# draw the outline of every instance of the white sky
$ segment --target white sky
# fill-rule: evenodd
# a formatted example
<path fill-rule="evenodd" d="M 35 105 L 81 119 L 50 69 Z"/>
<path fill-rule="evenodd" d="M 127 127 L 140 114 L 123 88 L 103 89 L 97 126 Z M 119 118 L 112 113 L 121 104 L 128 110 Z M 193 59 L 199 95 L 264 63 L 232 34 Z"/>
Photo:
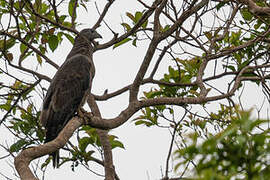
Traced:
<path fill-rule="evenodd" d="M 113 150 L 114 164 L 120 179 L 127 180 L 153 180 L 160 179 L 164 170 L 170 139 L 170 134 L 166 129 L 148 128 L 141 126 L 135 126 L 129 121 L 120 127 L 111 131 L 111 133 L 119 137 L 119 140 L 122 141 L 126 149 L 117 149 Z M 102 94 L 106 88 L 111 92 L 131 83 L 133 80 L 145 54 L 146 44 L 138 42 L 137 48 L 131 45 L 121 46 L 113 50 L 112 48 L 99 51 L 93 55 L 96 68 L 96 75 L 93 83 L 92 92 L 96 94 Z M 123 28 L 120 24 L 123 18 L 126 23 L 125 11 L 133 12 L 142 10 L 142 6 L 135 0 L 117 0 L 110 9 L 108 14 L 105 19 L 110 25 L 112 29 L 118 32 L 123 32 Z M 104 179 L 103 177 L 98 177 L 83 168 L 77 168 L 72 172 L 69 165 L 65 165 L 59 169 L 53 170 L 50 164 L 46 175 L 46 179 L 54 180 L 59 179 L 78 179 L 82 180 L 91 179 L 95 180 Z M 99 106 L 102 113 L 103 117 L 114 117 L 126 107 L 128 102 L 127 92 L 119 98 L 114 98 L 108 102 L 98 102 Z M 244 103 L 249 107 L 260 106 L 262 101 L 262 95 L 261 90 L 256 89 L 256 85 L 248 86 L 248 91 L 245 91 L 243 95 Z M 91 27 L 96 20 L 97 14 L 92 0 L 87 14 L 83 9 L 79 11 L 79 18 L 84 24 L 77 29 L 82 29 L 86 27 Z M 61 45 L 55 52 L 48 55 L 50 59 L 54 59 L 57 64 L 61 65 L 72 46 L 68 41 L 64 41 Z M 100 43 L 108 42 L 112 36 L 106 27 L 103 25 L 97 30 L 103 37 Z M 1 167 L 0 172 L 9 175 L 12 171 L 3 160 L 0 160 Z M 56 71 L 49 67 L 41 70 L 51 78 Z M 1 127 L 0 131 L 1 137 L 6 137 L 8 132 Z M 0 138 L 1 145 L 4 141 L 12 142 L 14 139 L 6 138 Z M 101 9 L 102 3 L 107 1 L 96 1 Z M 163 72 L 168 68 L 165 65 L 160 71 Z M 5 151 L 0 148 L 0 154 L 3 155 Z M 150 0 L 144 2 L 150 4 Z"/>

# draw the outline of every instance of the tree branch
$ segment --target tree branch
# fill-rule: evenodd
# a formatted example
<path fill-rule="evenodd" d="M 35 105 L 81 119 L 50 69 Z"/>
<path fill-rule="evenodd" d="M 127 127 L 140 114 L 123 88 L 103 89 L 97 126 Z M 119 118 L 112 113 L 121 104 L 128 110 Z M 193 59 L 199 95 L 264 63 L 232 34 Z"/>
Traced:
<path fill-rule="evenodd" d="M 98 136 L 99 136 L 102 147 L 104 151 L 104 158 L 105 176 L 105 180 L 114 180 L 114 178 L 116 175 L 113 164 L 112 148 L 109 139 L 108 132 L 107 130 L 103 130 L 97 129 Z M 98 117 L 101 118 L 101 114 L 98 106 L 92 94 L 91 93 L 87 99 L 87 102 L 92 111 L 93 115 Z"/>
<path fill-rule="evenodd" d="M 261 7 L 257 5 L 256 4 L 253 0 L 236 0 L 239 2 L 244 4 L 248 6 L 249 11 L 254 14 L 261 16 L 264 15 L 268 15 L 269 17 L 270 13 L 270 8 L 268 7 Z"/>
<path fill-rule="evenodd" d="M 130 88 L 130 93 L 129 102 L 132 102 L 137 100 L 138 91 L 142 81 L 148 68 L 154 54 L 157 48 L 158 43 L 160 42 L 156 41 L 158 40 L 153 38 L 147 49 L 147 51 L 143 61 L 137 74 Z"/>
<path fill-rule="evenodd" d="M 51 153 L 59 149 L 64 146 L 72 135 L 75 130 L 83 124 L 83 120 L 77 117 L 73 117 L 67 124 L 59 134 L 57 138 L 50 142 L 34 147 L 28 148 L 22 151 L 14 160 L 15 167 L 21 178 L 21 180 L 37 180 L 39 179 L 35 177 L 31 171 L 29 167 L 30 162 L 35 159 L 40 157 Z"/>
<path fill-rule="evenodd" d="M 58 27 L 63 30 L 68 30 L 66 31 L 72 32 L 76 34 L 78 34 L 78 31 L 76 29 L 70 28 L 61 24 L 51 20 L 44 16 L 36 12 L 30 0 L 27 0 L 27 1 L 29 4 L 31 8 L 33 14 L 38 17 L 44 20 L 49 23 L 51 23 L 51 24 L 56 26 L 57 27 Z"/>
<path fill-rule="evenodd" d="M 8 115 L 13 109 L 17 104 L 23 95 L 24 94 L 26 93 L 33 88 L 39 83 L 40 83 L 41 80 L 39 80 L 37 81 L 31 85 L 27 88 L 23 90 L 17 95 L 17 99 L 15 101 L 12 105 L 7 112 L 0 121 L 0 125 L 4 122 Z"/>
<path fill-rule="evenodd" d="M 108 1 L 99 17 L 99 18 L 93 27 L 93 29 L 95 29 L 99 27 L 104 18 L 108 11 L 110 7 L 114 2 L 116 0 L 108 0 Z"/>
<path fill-rule="evenodd" d="M 201 9 L 206 5 L 208 4 L 209 0 L 200 0 L 202 1 L 198 3 L 198 4 L 183 12 L 182 14 L 177 20 L 167 31 L 163 32 L 160 36 L 160 40 L 162 40 L 166 38 L 172 34 L 180 27 L 181 27 L 184 21 L 193 14 L 197 12 Z"/>
<path fill-rule="evenodd" d="M 18 40 L 29 48 L 33 50 L 34 52 L 40 56 L 45 59 L 45 61 L 57 69 L 59 68 L 59 66 L 48 58 L 48 57 L 41 53 L 40 51 L 30 44 L 23 39 L 17 36 L 15 36 L 5 31 L 0 31 L 0 35 L 5 35 L 16 40 Z"/>
<path fill-rule="evenodd" d="M 105 49 L 125 39 L 136 32 L 142 25 L 153 13 L 156 7 L 156 4 L 161 0 L 156 0 L 151 7 L 153 7 L 152 8 L 144 12 L 144 13 L 138 22 L 132 27 L 130 31 L 127 32 L 119 37 L 116 37 L 119 35 L 115 34 L 114 36 L 109 42 L 102 44 L 98 45 L 95 50 L 98 50 Z"/>

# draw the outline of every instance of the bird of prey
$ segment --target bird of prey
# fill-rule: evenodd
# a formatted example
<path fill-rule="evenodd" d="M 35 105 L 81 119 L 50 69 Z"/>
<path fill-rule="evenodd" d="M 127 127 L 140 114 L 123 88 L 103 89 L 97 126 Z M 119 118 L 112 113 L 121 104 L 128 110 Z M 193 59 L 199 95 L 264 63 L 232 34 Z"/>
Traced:
<path fill-rule="evenodd" d="M 91 89 L 92 82 L 95 72 L 92 56 L 93 52 L 93 40 L 97 38 L 103 38 L 93 29 L 84 29 L 75 37 L 74 45 L 67 57 L 66 60 L 58 70 L 52 80 L 43 103 L 43 108 L 40 116 L 40 120 L 41 124 L 45 127 L 46 132 L 46 136 L 45 143 L 54 140 L 70 119 L 75 116 L 79 108 L 85 103 L 85 99 L 86 95 Z M 52 153 L 53 161 L 53 167 L 59 167 L 59 150 Z"/>

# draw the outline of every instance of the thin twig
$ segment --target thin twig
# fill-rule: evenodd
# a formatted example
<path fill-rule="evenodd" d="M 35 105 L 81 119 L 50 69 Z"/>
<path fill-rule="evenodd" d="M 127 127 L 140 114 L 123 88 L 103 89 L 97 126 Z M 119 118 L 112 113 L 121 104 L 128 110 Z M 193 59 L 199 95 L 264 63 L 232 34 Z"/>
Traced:
<path fill-rule="evenodd" d="M 115 32 L 109 27 L 104 19 L 104 18 L 108 11 L 111 6 L 115 0 L 109 0 L 105 6 L 101 14 L 98 8 L 96 1 L 95 3 L 96 9 L 100 16 L 99 17 L 99 18 L 93 27 L 93 29 L 95 29 L 99 27 L 102 21 L 104 22 L 106 26 L 110 29 L 113 34 L 115 34 Z"/>
<path fill-rule="evenodd" d="M 27 88 L 25 89 L 18 95 L 16 100 L 15 101 L 3 117 L 0 122 L 0 125 L 3 123 L 8 116 L 9 114 L 17 104 L 22 96 L 23 95 L 33 88 L 39 83 L 40 83 L 41 80 L 39 80 L 37 81 Z"/>

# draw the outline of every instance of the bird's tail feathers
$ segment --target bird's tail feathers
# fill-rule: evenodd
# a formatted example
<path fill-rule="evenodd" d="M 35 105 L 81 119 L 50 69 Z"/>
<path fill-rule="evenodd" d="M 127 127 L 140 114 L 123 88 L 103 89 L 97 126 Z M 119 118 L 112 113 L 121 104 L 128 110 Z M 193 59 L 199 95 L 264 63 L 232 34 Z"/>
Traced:
<path fill-rule="evenodd" d="M 55 139 L 63 128 L 67 121 L 67 120 L 71 118 L 73 116 L 68 115 L 64 113 L 57 113 L 51 112 L 49 116 L 46 117 L 50 118 L 50 121 L 46 124 L 47 126 L 47 130 L 46 134 L 45 143 L 49 142 Z M 59 161 L 60 157 L 59 154 L 59 150 L 56 151 L 50 154 L 52 157 L 53 162 L 53 166 L 54 168 L 58 168 L 59 166 Z"/>

